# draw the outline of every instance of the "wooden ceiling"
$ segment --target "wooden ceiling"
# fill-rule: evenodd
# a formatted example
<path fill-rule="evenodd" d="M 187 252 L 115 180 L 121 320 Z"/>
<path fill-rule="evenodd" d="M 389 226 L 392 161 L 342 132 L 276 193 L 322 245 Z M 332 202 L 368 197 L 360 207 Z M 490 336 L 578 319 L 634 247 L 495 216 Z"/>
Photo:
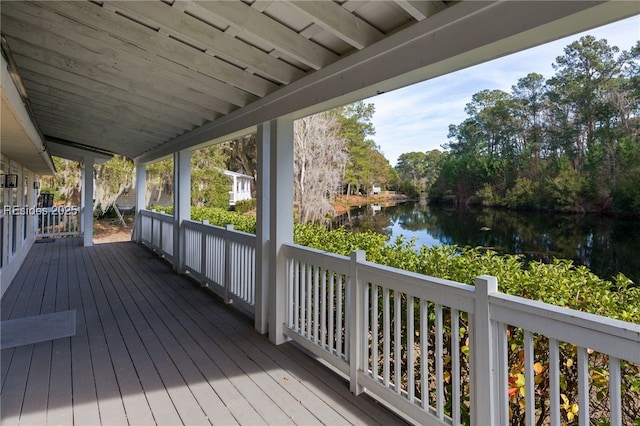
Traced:
<path fill-rule="evenodd" d="M 219 1 L 2 1 L 0 26 L 27 92 L 38 126 L 46 139 L 85 145 L 135 158 L 157 151 L 159 147 L 214 123 L 234 112 L 246 108 L 300 80 L 369 48 L 457 6 L 461 2 L 413 0 L 294 1 L 240 0 Z M 344 90 L 356 90 L 357 82 Z M 453 21 L 463 15 L 450 14 Z"/>
<path fill-rule="evenodd" d="M 45 136 L 97 147 L 131 157 L 135 157 L 175 137 L 221 117 L 377 41 L 394 32 L 446 7 L 444 2 L 379 1 L 323 2 L 237 1 L 149 1 L 133 2 L 45 1 L 39 2 L 10 1 L 2 3 L 2 32 L 7 40 L 25 86 L 39 126 Z"/>

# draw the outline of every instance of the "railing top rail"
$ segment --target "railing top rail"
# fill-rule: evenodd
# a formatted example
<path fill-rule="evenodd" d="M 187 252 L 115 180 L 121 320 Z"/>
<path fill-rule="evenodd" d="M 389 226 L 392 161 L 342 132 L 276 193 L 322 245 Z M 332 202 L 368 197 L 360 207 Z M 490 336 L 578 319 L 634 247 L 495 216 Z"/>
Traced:
<path fill-rule="evenodd" d="M 333 253 L 294 244 L 287 244 L 282 247 L 286 256 L 293 257 L 323 268 L 342 274 L 349 274 L 350 270 L 350 258 L 345 256 L 340 255 Z"/>
<path fill-rule="evenodd" d="M 221 232 L 225 230 L 225 228 L 220 226 L 204 223 L 192 220 L 183 220 L 183 226 L 188 229 L 198 230 L 202 232 L 209 232 L 217 230 L 221 231 Z"/>
<path fill-rule="evenodd" d="M 232 241 L 245 244 L 252 244 L 255 240 L 256 236 L 254 234 L 248 233 L 234 229 L 230 230 L 226 228 L 206 223 L 198 222 L 191 220 L 183 220 L 183 228 L 201 232 L 205 234 L 218 236 L 228 238 Z"/>
<path fill-rule="evenodd" d="M 155 218 L 166 222 L 172 222 L 173 220 L 173 215 L 170 215 L 163 212 L 156 212 L 144 209 L 140 209 L 142 210 L 139 210 L 140 215 L 143 216 Z"/>
<path fill-rule="evenodd" d="M 491 317 L 496 321 L 515 326 L 559 340 L 571 343 L 603 353 L 609 354 L 631 362 L 640 363 L 640 325 L 626 322 L 602 316 L 500 293 L 489 295 L 491 307 Z"/>
<path fill-rule="evenodd" d="M 378 284 L 383 282 L 385 287 L 402 292 L 408 295 L 421 298 L 470 313 L 474 312 L 475 287 L 473 286 L 403 270 L 366 261 L 359 263 L 359 278 L 364 281 Z"/>

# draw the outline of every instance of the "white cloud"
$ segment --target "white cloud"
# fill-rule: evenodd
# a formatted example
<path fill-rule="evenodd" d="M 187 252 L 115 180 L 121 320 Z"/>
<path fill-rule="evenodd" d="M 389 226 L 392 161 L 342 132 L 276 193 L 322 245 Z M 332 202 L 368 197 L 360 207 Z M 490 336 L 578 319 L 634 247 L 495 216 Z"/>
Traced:
<path fill-rule="evenodd" d="M 563 49 L 572 42 L 587 34 L 606 39 L 610 45 L 617 46 L 623 50 L 629 50 L 640 38 L 640 15 L 631 18 L 511 55 L 431 80 L 377 96 L 366 101 L 375 103 L 376 112 L 373 121 L 376 132 L 374 139 L 393 166 L 399 155 L 406 152 L 439 149 L 447 142 L 448 125 L 458 124 L 466 118 L 464 108 L 473 94 L 485 89 L 499 89 L 509 92 L 519 79 L 531 72 L 541 73 L 545 78 L 550 78 L 554 73 L 552 65 L 557 57 L 563 55 Z"/>

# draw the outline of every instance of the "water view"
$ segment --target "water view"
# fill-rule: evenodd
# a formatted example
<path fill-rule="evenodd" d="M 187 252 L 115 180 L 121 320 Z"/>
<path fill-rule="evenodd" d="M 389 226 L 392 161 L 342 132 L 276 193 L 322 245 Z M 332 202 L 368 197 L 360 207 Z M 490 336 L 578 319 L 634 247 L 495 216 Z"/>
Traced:
<path fill-rule="evenodd" d="M 551 262 L 553 258 L 572 259 L 575 264 L 585 265 L 602 278 L 609 278 L 621 272 L 638 284 L 640 283 L 640 221 L 614 218 L 597 215 L 584 215 L 510 211 L 498 209 L 476 208 L 458 208 L 426 205 L 413 202 L 387 206 L 376 205 L 362 206 L 339 218 L 336 223 L 354 231 L 367 230 L 389 234 L 392 239 L 403 234 L 407 239 L 415 238 L 417 248 L 424 244 L 430 247 L 439 244 L 490 248 L 500 253 L 521 254 L 527 259 Z"/>

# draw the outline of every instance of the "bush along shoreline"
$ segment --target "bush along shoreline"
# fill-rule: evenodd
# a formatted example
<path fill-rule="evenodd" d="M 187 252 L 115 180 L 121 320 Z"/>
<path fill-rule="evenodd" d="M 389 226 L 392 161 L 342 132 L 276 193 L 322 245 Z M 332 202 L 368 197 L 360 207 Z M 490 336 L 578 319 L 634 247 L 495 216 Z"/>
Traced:
<path fill-rule="evenodd" d="M 500 292 L 630 322 L 640 323 L 640 288 L 624 275 L 619 274 L 611 280 L 602 279 L 583 266 L 575 266 L 571 260 L 555 259 L 553 263 L 529 262 L 525 266 L 521 255 L 502 255 L 488 249 L 445 245 L 416 247 L 415 241 L 399 237 L 391 242 L 389 236 L 369 231 L 352 233 L 342 228 L 329 230 L 322 225 L 294 224 L 294 243 L 346 256 L 354 250 L 364 250 L 368 261 L 413 272 L 472 285 L 478 275 L 490 275 L 498 277 Z M 235 230 L 255 234 L 256 230 L 256 216 L 241 214 L 218 208 L 192 207 L 191 216 L 193 221 L 207 220 L 211 225 L 220 226 L 232 224 Z M 156 209 L 171 215 L 174 209 L 167 207 Z"/>

